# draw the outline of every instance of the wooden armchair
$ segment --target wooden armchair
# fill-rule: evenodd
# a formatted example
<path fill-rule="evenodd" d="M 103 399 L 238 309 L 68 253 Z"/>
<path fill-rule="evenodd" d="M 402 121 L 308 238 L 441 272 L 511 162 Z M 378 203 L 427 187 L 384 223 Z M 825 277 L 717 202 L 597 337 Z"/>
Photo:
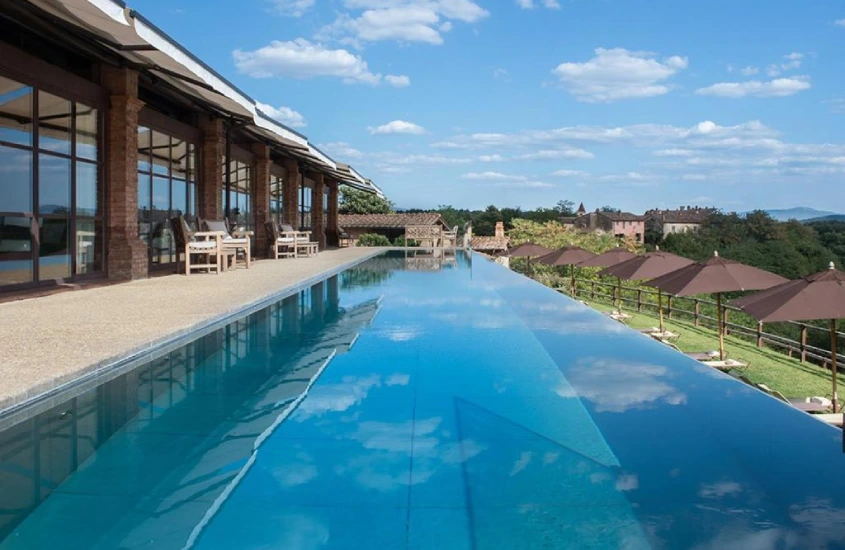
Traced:
<path fill-rule="evenodd" d="M 192 232 L 183 216 L 180 215 L 170 219 L 170 223 L 177 248 L 176 272 L 179 273 L 179 257 L 184 251 L 185 259 L 185 274 L 189 275 L 192 270 L 205 269 L 219 274 L 223 266 L 223 236 L 217 232 Z M 199 257 L 199 263 L 195 263 L 194 257 Z"/>
<path fill-rule="evenodd" d="M 226 218 L 222 220 L 201 220 L 201 226 L 207 232 L 213 232 L 222 234 L 223 252 L 234 253 L 235 259 L 235 263 L 237 263 L 238 253 L 242 254 L 246 268 L 249 268 L 251 264 L 251 238 L 252 232 L 237 232 L 234 234 L 230 229 Z"/>
<path fill-rule="evenodd" d="M 296 241 L 295 236 L 283 235 L 275 221 L 271 220 L 265 223 L 265 228 L 267 235 L 270 248 L 270 254 L 274 259 L 278 259 L 282 257 L 296 257 Z"/>
<path fill-rule="evenodd" d="M 280 224 L 280 235 L 283 237 L 291 237 L 294 239 L 295 257 L 299 257 L 301 255 L 310 256 L 318 254 L 319 243 L 312 241 L 311 237 L 312 233 L 309 231 L 295 231 L 292 226 L 288 224 Z"/>

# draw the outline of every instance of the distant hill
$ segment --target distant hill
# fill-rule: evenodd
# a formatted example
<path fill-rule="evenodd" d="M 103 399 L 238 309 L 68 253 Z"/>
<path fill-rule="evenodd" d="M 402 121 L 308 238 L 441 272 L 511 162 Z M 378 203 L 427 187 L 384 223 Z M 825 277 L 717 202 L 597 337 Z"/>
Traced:
<path fill-rule="evenodd" d="M 802 220 L 803 223 L 826 222 L 834 221 L 841 222 L 845 222 L 845 214 L 833 214 L 819 217 Z"/>
<path fill-rule="evenodd" d="M 785 221 L 793 219 L 802 221 L 819 218 L 831 216 L 837 216 L 841 215 L 830 211 L 822 211 L 807 207 L 796 207 L 788 209 L 776 209 L 766 210 L 773 218 L 779 221 Z M 742 215 L 749 213 L 745 212 Z"/>

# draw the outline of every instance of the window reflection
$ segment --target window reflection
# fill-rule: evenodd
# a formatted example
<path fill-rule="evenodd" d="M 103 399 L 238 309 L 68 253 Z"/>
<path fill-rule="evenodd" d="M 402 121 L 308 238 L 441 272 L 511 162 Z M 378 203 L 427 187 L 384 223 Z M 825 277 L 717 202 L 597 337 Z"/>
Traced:
<path fill-rule="evenodd" d="M 307 185 L 304 184 L 300 186 L 300 230 L 310 230 L 312 226 L 311 218 L 312 198 L 311 188 Z"/>
<path fill-rule="evenodd" d="M 79 104 L 76 105 L 76 156 L 82 158 L 93 160 L 97 160 L 98 148 L 98 113 L 96 109 Z"/>
<path fill-rule="evenodd" d="M 229 175 L 228 186 L 228 218 L 232 226 L 250 230 L 254 229 L 252 217 L 251 194 L 252 167 L 247 163 L 232 159 L 228 164 Z M 227 194 L 224 190 L 224 202 Z"/>
<path fill-rule="evenodd" d="M 78 216 L 92 217 L 96 215 L 98 210 L 98 191 L 97 168 L 95 164 L 84 162 L 77 162 L 76 169 L 76 212 Z"/>
<path fill-rule="evenodd" d="M 102 222 L 91 219 L 81 219 L 76 221 L 76 274 L 83 274 L 97 271 L 103 254 L 103 235 Z"/>
<path fill-rule="evenodd" d="M 270 175 L 270 209 L 271 219 L 272 219 L 279 223 L 283 222 L 284 203 L 283 196 L 283 177 L 276 175 Z"/>
<path fill-rule="evenodd" d="M 0 142 L 4 142 L 32 146 L 32 118 L 33 88 L 4 77 L 0 77 Z"/>
<path fill-rule="evenodd" d="M 45 150 L 66 155 L 71 155 L 71 141 L 70 137 L 72 113 L 71 102 L 67 100 L 42 91 L 38 95 L 39 148 Z"/>
<path fill-rule="evenodd" d="M 32 208 L 32 153 L 26 150 L 16 149 L 0 145 L 0 212 L 30 212 Z"/>
<path fill-rule="evenodd" d="M 32 280 L 32 250 L 31 217 L 0 216 L 0 285 L 28 282 Z"/>
<path fill-rule="evenodd" d="M 69 219 L 42 218 L 38 221 L 40 226 L 39 235 L 39 276 L 41 280 L 59 279 L 70 276 Z"/>
<path fill-rule="evenodd" d="M 71 166 L 71 160 L 42 153 L 39 157 L 39 176 L 40 180 L 39 197 L 39 214 L 69 214 L 70 210 Z"/>

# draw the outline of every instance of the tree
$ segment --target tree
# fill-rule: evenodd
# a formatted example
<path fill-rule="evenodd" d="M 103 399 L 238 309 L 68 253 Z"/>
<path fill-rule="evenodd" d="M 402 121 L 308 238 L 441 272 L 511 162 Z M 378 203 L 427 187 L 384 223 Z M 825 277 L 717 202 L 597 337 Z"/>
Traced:
<path fill-rule="evenodd" d="M 389 201 L 374 194 L 359 190 L 346 186 L 341 186 L 339 190 L 340 195 L 339 206 L 339 213 L 344 214 L 384 214 L 393 212 L 393 204 Z"/>

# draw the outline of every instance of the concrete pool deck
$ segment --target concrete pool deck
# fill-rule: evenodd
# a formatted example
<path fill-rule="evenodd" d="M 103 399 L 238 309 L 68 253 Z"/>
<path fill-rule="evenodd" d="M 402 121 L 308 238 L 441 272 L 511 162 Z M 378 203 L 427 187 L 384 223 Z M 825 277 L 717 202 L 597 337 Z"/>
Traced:
<path fill-rule="evenodd" d="M 202 329 L 220 320 L 247 310 L 275 296 L 280 296 L 309 281 L 327 276 L 382 251 L 372 248 L 346 248 L 324 251 L 315 257 L 255 262 L 250 269 L 240 269 L 220 274 L 172 275 L 0 304 L 0 412 L 29 401 L 115 363 L 149 352 L 151 348 Z"/>

